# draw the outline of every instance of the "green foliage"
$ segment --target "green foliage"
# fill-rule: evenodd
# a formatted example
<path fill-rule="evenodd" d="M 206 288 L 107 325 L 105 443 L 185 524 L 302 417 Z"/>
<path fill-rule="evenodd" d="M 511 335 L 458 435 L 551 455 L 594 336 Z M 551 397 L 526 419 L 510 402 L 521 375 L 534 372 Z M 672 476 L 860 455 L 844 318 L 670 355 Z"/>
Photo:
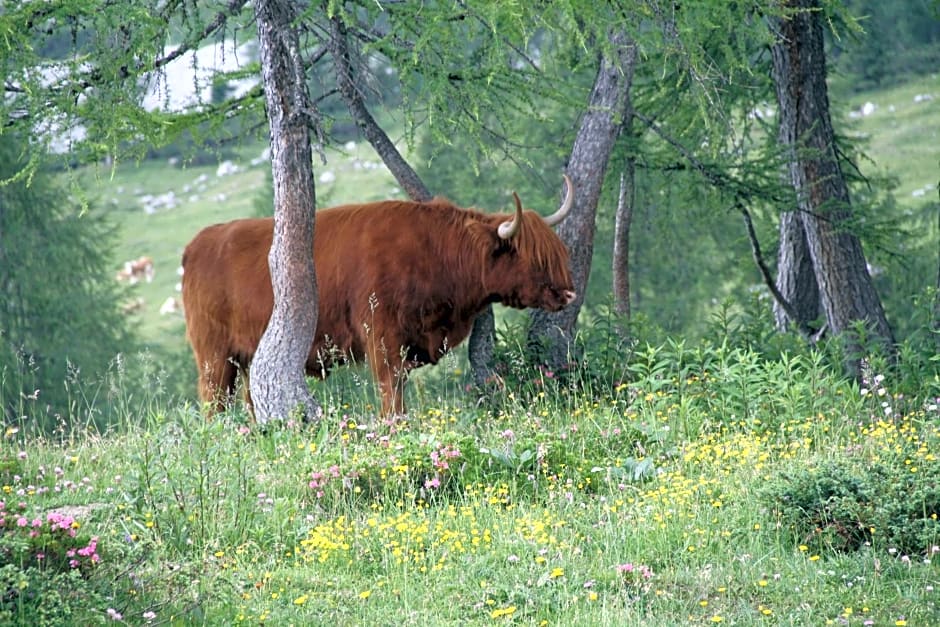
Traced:
<path fill-rule="evenodd" d="M 204 555 L 220 542 L 226 544 L 237 543 L 250 529 L 256 514 L 252 506 L 261 489 L 257 484 L 259 459 L 241 454 L 238 441 L 219 436 L 228 424 L 222 421 L 207 422 L 194 407 L 182 421 L 169 421 L 158 414 L 149 426 L 145 445 L 132 456 L 133 467 L 126 480 L 126 503 L 129 511 L 139 523 L 128 528 L 131 534 L 163 545 L 169 551 L 183 559 Z M 235 518 L 228 520 L 226 512 L 231 512 Z"/>
<path fill-rule="evenodd" d="M 825 464 L 820 467 L 782 475 L 773 486 L 769 487 L 765 499 L 779 514 L 784 525 L 795 534 L 796 543 L 809 545 L 815 552 L 829 550 L 854 550 L 870 543 L 874 520 L 875 500 L 874 486 L 887 479 L 878 469 L 864 469 L 841 461 Z"/>
<path fill-rule="evenodd" d="M 258 428 L 237 411 L 208 420 L 192 407 L 155 405 L 136 422 L 120 423 L 106 435 L 89 431 L 55 442 L 22 431 L 5 434 L 4 448 L 14 451 L 0 488 L 43 516 L 57 503 L 89 503 L 78 532 L 98 536 L 101 561 L 84 578 L 29 575 L 30 562 L 7 579 L 38 590 L 49 579 L 81 622 L 108 621 L 110 607 L 128 622 L 347 622 L 368 625 L 403 612 L 431 621 L 489 625 L 493 620 L 582 624 L 666 623 L 681 614 L 696 621 L 747 624 L 782 616 L 804 624 L 825 615 L 835 620 L 849 607 L 874 622 L 935 622 L 940 612 L 930 592 L 933 566 L 922 561 L 934 549 L 937 458 L 940 448 L 935 391 L 928 384 L 903 396 L 889 393 L 882 377 L 873 377 L 863 390 L 832 373 L 819 353 L 761 355 L 751 347 L 709 342 L 615 343 L 604 349 L 597 338 L 588 338 L 582 375 L 523 371 L 480 408 L 463 390 L 434 393 L 426 380 L 408 419 L 376 419 L 361 386 L 323 399 L 327 417 L 312 427 L 291 423 Z M 48 610 L 20 596 L 26 623 Z M 451 370 L 439 383 L 461 388 L 461 375 Z M 784 491 L 795 519 L 784 517 L 778 496 Z M 865 551 L 837 552 L 834 547 L 866 544 Z M 859 521 L 876 528 L 852 537 Z M 438 368 L 458 368 L 446 359 Z"/>
<path fill-rule="evenodd" d="M 169 4 L 142 0 L 116 5 L 98 0 L 79 0 L 36 6 L 25 4 L 12 5 L 0 15 L 0 67 L 7 78 L 0 114 L 5 126 L 30 139 L 22 148 L 30 155 L 11 176 L 31 177 L 42 154 L 51 151 L 61 155 L 61 163 L 87 163 L 105 159 L 142 158 L 151 151 L 179 140 L 174 152 L 190 159 L 202 159 L 207 152 L 220 152 L 218 140 L 232 138 L 256 126 L 263 117 L 262 89 L 257 88 L 240 97 L 213 101 L 170 112 L 143 106 L 146 91 L 168 81 L 166 66 L 173 59 L 199 47 L 212 38 L 237 32 L 251 21 L 251 6 L 219 2 Z M 233 71 L 217 71 L 210 79 L 215 87 L 256 75 L 258 69 L 250 66 Z M 194 61 L 193 82 L 198 84 L 197 73 Z"/>
<path fill-rule="evenodd" d="M 930 556 L 940 550 L 940 490 L 936 482 L 940 467 L 940 460 L 933 452 L 940 443 L 940 436 L 932 415 L 937 411 L 937 395 L 920 402 L 890 390 L 894 383 L 882 374 L 872 375 L 869 370 L 859 391 L 860 409 L 868 414 L 860 416 L 859 431 L 867 437 L 861 444 L 847 448 L 844 455 L 834 456 L 824 450 L 796 467 L 786 467 L 761 491 L 761 498 L 775 513 L 794 541 L 816 550 L 852 551 L 871 546 L 904 556 Z"/>
<path fill-rule="evenodd" d="M 18 568 L 15 564 L 0 564 L 0 590 L 4 591 L 0 604 L 0 622 L 12 625 L 34 625 L 38 627 L 55 627 L 68 624 L 104 624 L 109 615 L 100 608 L 107 607 L 107 602 L 77 571 L 47 572 L 35 567 Z"/>
<path fill-rule="evenodd" d="M 902 4 L 886 3 L 875 0 L 848 0 L 843 3 L 846 11 L 855 17 L 862 32 L 837 27 L 831 35 L 828 48 L 836 89 L 855 92 L 897 84 L 917 75 L 933 72 L 940 61 L 940 22 L 937 4 L 931 0 L 916 0 Z"/>
<path fill-rule="evenodd" d="M 50 175 L 38 170 L 29 181 L 14 181 L 0 187 L 0 284 L 5 295 L 0 311 L 0 410 L 9 417 L 21 417 L 24 405 L 41 397 L 47 415 L 68 415 L 68 387 L 79 381 L 91 381 L 106 371 L 115 355 L 132 348 L 131 337 L 118 307 L 120 292 L 108 268 L 114 240 L 114 229 L 98 211 L 88 211 L 83 216 Z M 22 167 L 15 143 L 6 135 L 0 146 L 0 179 L 6 180 Z"/>
<path fill-rule="evenodd" d="M 940 493 L 935 480 L 940 467 L 935 459 L 925 459 L 915 448 L 885 459 L 856 455 L 837 460 L 822 460 L 809 468 L 783 473 L 767 487 L 763 500 L 779 515 L 781 523 L 791 534 L 795 543 L 806 545 L 816 552 L 831 550 L 850 551 L 873 545 L 909 556 L 932 555 L 940 542 Z M 883 424 L 875 429 L 890 429 L 895 425 Z M 930 444 L 917 442 L 927 448 Z"/>
<path fill-rule="evenodd" d="M 92 581 L 101 561 L 98 551 L 98 538 L 90 536 L 81 529 L 82 524 L 70 515 L 55 510 L 44 514 L 28 510 L 26 503 L 13 505 L 0 500 L 0 617 L 0 622 L 11 624 L 58 625 L 74 622 L 103 622 L 105 598 L 100 592 L 100 583 Z"/>

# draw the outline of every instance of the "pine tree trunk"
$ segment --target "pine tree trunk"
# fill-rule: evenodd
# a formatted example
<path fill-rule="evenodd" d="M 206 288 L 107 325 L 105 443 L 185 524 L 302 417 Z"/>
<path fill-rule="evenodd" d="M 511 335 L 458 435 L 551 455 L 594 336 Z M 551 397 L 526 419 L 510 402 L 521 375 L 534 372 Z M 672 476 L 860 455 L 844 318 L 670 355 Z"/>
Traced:
<path fill-rule="evenodd" d="M 820 316 L 820 297 L 813 266 L 800 217 L 797 212 L 784 212 L 780 219 L 780 246 L 778 256 L 778 269 L 776 285 L 781 294 L 797 314 L 799 320 L 790 320 L 783 307 L 776 300 L 774 304 L 774 315 L 778 330 L 784 331 L 792 325 L 805 328 Z"/>
<path fill-rule="evenodd" d="M 594 240 L 596 210 L 603 184 L 610 155 L 625 115 L 625 96 L 631 85 L 636 56 L 636 45 L 623 32 L 611 37 L 618 57 L 612 60 L 603 58 L 568 161 L 567 172 L 574 185 L 574 203 L 568 217 L 555 228 L 570 251 L 573 280 L 578 293 L 575 301 L 563 310 L 554 313 L 538 310 L 532 312 L 528 341 L 529 348 L 537 360 L 554 370 L 566 367 L 572 360 L 572 340 L 576 321 L 582 305 L 590 271 Z"/>
<path fill-rule="evenodd" d="M 797 194 L 799 214 L 828 326 L 833 333 L 843 335 L 847 342 L 847 368 L 857 375 L 864 350 L 854 330 L 855 323 L 865 324 L 867 334 L 878 340 L 889 355 L 895 354 L 893 336 L 867 268 L 860 239 L 847 228 L 851 210 L 848 190 L 835 149 L 835 139 L 829 111 L 821 9 L 817 0 L 791 0 L 785 5 L 796 10 L 790 17 L 777 21 L 779 40 L 772 46 L 773 70 L 779 105 L 779 136 L 781 143 L 790 149 L 789 178 Z"/>
<path fill-rule="evenodd" d="M 268 258 L 274 297 L 274 309 L 266 330 L 262 337 L 250 368 L 250 388 L 256 419 L 260 422 L 297 416 L 307 419 L 318 419 L 322 409 L 306 387 L 305 363 L 313 342 L 317 322 L 318 298 L 313 258 L 315 196 L 312 169 L 312 153 L 309 129 L 315 118 L 308 94 L 297 33 L 293 27 L 296 7 L 290 0 L 257 0 L 255 6 L 263 81 L 271 139 L 271 153 L 274 184 L 274 238 Z"/>

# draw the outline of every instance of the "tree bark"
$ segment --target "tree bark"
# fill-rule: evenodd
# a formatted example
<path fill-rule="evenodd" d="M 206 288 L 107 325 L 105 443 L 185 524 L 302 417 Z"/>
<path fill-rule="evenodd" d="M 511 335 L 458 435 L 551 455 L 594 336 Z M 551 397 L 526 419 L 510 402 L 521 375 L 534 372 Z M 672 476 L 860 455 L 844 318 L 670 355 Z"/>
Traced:
<path fill-rule="evenodd" d="M 615 303 L 615 311 L 629 319 L 631 312 L 629 262 L 629 251 L 630 233 L 635 195 L 635 159 L 629 157 L 621 174 L 617 209 L 615 219 L 613 257 L 613 288 Z"/>
<path fill-rule="evenodd" d="M 428 201 L 433 196 L 418 174 L 413 169 L 368 110 L 357 83 L 349 50 L 347 29 L 340 15 L 331 17 L 330 50 L 334 60 L 339 90 L 356 125 L 375 150 L 411 200 Z M 492 359 L 495 340 L 495 320 L 492 306 L 487 306 L 476 318 L 468 341 L 468 355 L 475 384 L 480 387 L 492 380 L 495 375 Z"/>
<path fill-rule="evenodd" d="M 893 336 L 869 273 L 860 240 L 848 227 L 851 209 L 848 189 L 835 148 L 835 140 L 829 110 L 822 22 L 823 16 L 818 0 L 788 0 L 784 5 L 795 10 L 787 18 L 775 20 L 779 30 L 777 42 L 772 46 L 773 70 L 779 106 L 779 140 L 790 151 L 788 175 L 797 195 L 799 217 L 829 329 L 846 340 L 846 367 L 858 376 L 865 347 L 855 331 L 856 323 L 864 324 L 867 334 L 879 341 L 883 350 L 892 357 L 895 350 Z"/>
<path fill-rule="evenodd" d="M 616 33 L 610 38 L 616 58 L 602 58 L 592 91 L 576 137 L 568 163 L 567 172 L 574 184 L 574 203 L 568 216 L 557 228 L 558 234 L 569 249 L 573 279 L 578 293 L 575 302 L 559 312 L 533 311 L 528 336 L 528 346 L 539 361 L 555 371 L 571 363 L 573 331 L 583 302 L 590 271 L 594 240 L 596 210 L 613 146 L 622 126 L 628 101 L 625 97 L 631 86 L 637 51 L 635 44 L 625 33 Z"/>
<path fill-rule="evenodd" d="M 339 90 L 355 123 L 410 198 L 417 201 L 426 201 L 431 199 L 432 195 L 421 179 L 400 153 L 397 148 L 370 113 L 359 90 L 354 73 L 348 45 L 347 29 L 340 15 L 334 15 L 330 20 L 330 31 L 329 46 L 334 62 Z"/>
<path fill-rule="evenodd" d="M 322 412 L 318 403 L 308 390 L 305 377 L 305 363 L 314 339 L 318 309 L 318 297 L 312 251 L 314 232 L 315 193 L 312 169 L 312 153 L 309 129 L 317 120 L 308 94 L 298 37 L 293 25 L 297 7 L 289 0 L 256 0 L 255 7 L 264 90 L 270 129 L 272 168 L 274 183 L 274 237 L 268 258 L 274 297 L 273 313 L 251 364 L 250 390 L 256 418 L 260 423 L 297 416 L 310 420 L 319 418 Z"/>
<path fill-rule="evenodd" d="M 933 314 L 933 318 L 931 326 L 935 340 L 936 352 L 940 355 L 940 241 L 938 241 L 938 266 L 936 288 L 934 293 Z M 940 233 L 940 211 L 938 211 L 938 233 Z M 938 196 L 940 196 L 940 184 L 937 184 Z"/>
<path fill-rule="evenodd" d="M 780 300 L 774 300 L 774 315 L 777 329 L 783 332 L 792 324 L 799 328 L 806 328 L 820 316 L 820 295 L 808 246 L 799 213 L 791 211 L 781 214 L 779 233 L 780 243 L 778 255 L 777 289 L 796 315 L 797 320 L 791 320 Z"/>
<path fill-rule="evenodd" d="M 635 157 L 631 154 L 627 158 L 620 180 L 620 184 L 614 229 L 613 260 L 613 288 L 616 312 L 628 318 L 631 313 L 630 286 L 630 258 L 629 254 L 630 232 L 635 201 Z M 633 134 L 633 109 L 631 95 L 632 81 L 626 81 L 623 106 L 624 114 L 621 131 L 629 137 Z M 636 61 L 635 53 L 630 66 L 635 66 Z"/>

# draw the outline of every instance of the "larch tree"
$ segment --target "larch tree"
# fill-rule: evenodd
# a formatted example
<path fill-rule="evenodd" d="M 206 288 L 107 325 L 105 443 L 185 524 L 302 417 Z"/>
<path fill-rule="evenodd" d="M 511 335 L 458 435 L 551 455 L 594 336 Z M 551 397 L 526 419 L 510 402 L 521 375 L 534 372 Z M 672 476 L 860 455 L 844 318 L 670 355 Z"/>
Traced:
<path fill-rule="evenodd" d="M 630 282 L 630 233 L 636 199 L 636 157 L 632 147 L 627 147 L 623 168 L 620 175 L 619 189 L 614 224 L 614 237 L 612 259 L 612 284 L 615 312 L 629 319 L 631 313 Z M 622 138 L 634 138 L 634 113 L 631 93 L 632 81 L 624 86 L 624 114 L 621 132 Z M 638 59 L 635 54 L 632 60 L 634 67 Z"/>
<path fill-rule="evenodd" d="M 613 255 L 612 259 L 613 291 L 615 310 L 619 315 L 629 318 L 631 314 L 630 283 L 630 259 L 629 255 L 630 245 L 630 231 L 635 201 L 635 190 L 636 166 L 635 159 L 631 156 L 627 158 L 620 176 L 618 199 L 615 217 Z"/>
<path fill-rule="evenodd" d="M 150 148 L 170 143 L 189 130 L 207 138 L 226 121 L 241 114 L 256 114 L 266 102 L 271 137 L 276 209 L 274 242 L 269 259 L 275 296 L 274 314 L 254 360 L 250 384 L 258 420 L 285 417 L 297 411 L 306 419 L 318 416 L 319 406 L 306 389 L 303 366 L 316 328 L 317 298 L 312 253 L 315 195 L 312 173 L 311 128 L 317 128 L 316 110 L 307 92 L 305 60 L 297 31 L 298 6 L 285 0 L 259 0 L 252 6 L 245 0 L 231 0 L 217 4 L 214 11 L 185 3 L 165 3 L 142 0 L 118 4 L 96 0 L 77 0 L 73 2 L 22 3 L 0 14 L 0 30 L 8 35 L 3 40 L 4 99 L 0 103 L 4 124 L 32 139 L 31 147 L 66 142 L 69 162 L 85 162 L 144 155 Z M 241 95 L 216 102 L 199 101 L 178 111 L 145 107 L 146 89 L 162 82 L 166 68 L 212 40 L 238 35 L 253 19 L 257 22 L 262 88 L 252 89 Z M 250 64 L 233 72 L 210 71 L 212 83 L 245 76 L 257 67 Z M 30 177 L 29 165 L 15 176 Z"/>
<path fill-rule="evenodd" d="M 792 325 L 808 327 L 816 322 L 821 313 L 820 294 L 806 237 L 798 212 L 794 210 L 782 212 L 780 218 L 776 286 L 782 297 L 774 302 L 774 315 L 777 327 L 780 331 L 785 331 Z M 785 304 L 789 304 L 792 309 L 790 314 Z"/>
<path fill-rule="evenodd" d="M 629 91 L 637 55 L 637 47 L 634 41 L 625 31 L 610 34 L 609 45 L 603 46 L 594 83 L 572 147 L 566 170 L 574 185 L 574 203 L 568 217 L 556 228 L 571 253 L 571 268 L 578 295 L 574 303 L 558 312 L 533 311 L 528 336 L 528 344 L 541 363 L 554 370 L 566 367 L 572 360 L 572 341 L 576 322 L 582 306 L 594 249 L 595 217 L 611 153 L 629 108 Z"/>
<path fill-rule="evenodd" d="M 291 0 L 256 0 L 255 7 L 262 74 L 270 131 L 272 169 L 274 185 L 274 237 L 268 258 L 274 298 L 272 315 L 252 361 L 250 387 L 256 419 L 263 423 L 273 419 L 283 419 L 296 414 L 308 420 L 320 418 L 322 410 L 306 386 L 305 365 L 315 335 L 318 307 L 317 284 L 312 252 L 315 220 L 315 189 L 313 177 L 310 129 L 318 124 L 318 116 L 309 97 L 298 34 L 295 28 L 296 6 Z"/>
<path fill-rule="evenodd" d="M 894 338 L 868 270 L 861 242 L 851 228 L 852 207 L 836 144 L 829 110 L 823 30 L 824 16 L 818 0 L 790 0 L 784 4 L 790 11 L 774 21 L 777 38 L 772 46 L 773 74 L 779 107 L 779 142 L 789 150 L 787 177 L 796 193 L 797 211 L 781 219 L 781 242 L 778 285 L 784 290 L 784 296 L 797 301 L 799 315 L 808 317 L 814 314 L 817 293 L 829 332 L 846 338 L 846 366 L 857 375 L 867 347 L 861 345 L 857 324 L 864 327 L 864 333 L 875 339 L 886 354 L 894 355 Z"/>

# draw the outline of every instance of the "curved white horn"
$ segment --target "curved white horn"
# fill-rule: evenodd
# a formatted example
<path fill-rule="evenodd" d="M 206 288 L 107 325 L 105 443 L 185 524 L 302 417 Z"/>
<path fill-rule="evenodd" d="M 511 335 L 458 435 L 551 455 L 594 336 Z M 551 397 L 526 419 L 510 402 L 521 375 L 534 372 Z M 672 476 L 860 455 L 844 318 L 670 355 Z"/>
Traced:
<path fill-rule="evenodd" d="M 549 216 L 544 218 L 544 221 L 550 226 L 554 226 L 561 222 L 567 215 L 573 205 L 574 193 L 573 183 L 567 174 L 563 174 L 563 177 L 566 184 L 566 196 L 561 206 L 556 212 Z"/>
<path fill-rule="evenodd" d="M 499 237 L 505 240 L 510 239 L 517 234 L 522 221 L 522 215 L 523 211 L 521 202 L 516 192 L 514 190 L 513 195 L 515 201 L 516 209 L 515 215 L 513 219 L 509 221 L 501 223 L 498 228 L 498 233 Z"/>

